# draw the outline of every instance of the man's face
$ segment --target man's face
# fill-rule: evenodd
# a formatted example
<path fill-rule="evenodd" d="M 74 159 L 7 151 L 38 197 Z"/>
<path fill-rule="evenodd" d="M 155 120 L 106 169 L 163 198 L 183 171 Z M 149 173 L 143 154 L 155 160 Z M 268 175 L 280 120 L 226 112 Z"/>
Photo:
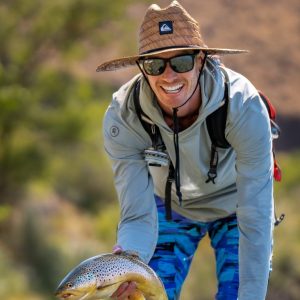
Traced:
<path fill-rule="evenodd" d="M 178 73 L 173 70 L 168 62 L 164 71 L 161 75 L 153 76 L 147 75 L 150 85 L 156 96 L 161 107 L 168 110 L 179 106 L 185 102 L 192 94 L 196 86 L 202 64 L 203 58 L 203 53 L 200 52 L 199 54 L 195 56 L 194 65 L 193 69 L 190 71 L 182 73 Z M 179 50 L 161 54 L 156 56 L 158 58 L 168 59 L 179 55 L 190 54 L 193 53 Z"/>

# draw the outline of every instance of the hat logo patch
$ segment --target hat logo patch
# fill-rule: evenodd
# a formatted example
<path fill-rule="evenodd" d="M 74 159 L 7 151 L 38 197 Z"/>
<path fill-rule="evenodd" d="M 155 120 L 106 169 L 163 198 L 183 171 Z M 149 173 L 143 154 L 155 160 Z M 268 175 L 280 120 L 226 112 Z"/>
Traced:
<path fill-rule="evenodd" d="M 159 22 L 159 31 L 160 35 L 168 34 L 172 34 L 173 32 L 173 26 L 172 21 L 162 21 L 164 22 Z"/>

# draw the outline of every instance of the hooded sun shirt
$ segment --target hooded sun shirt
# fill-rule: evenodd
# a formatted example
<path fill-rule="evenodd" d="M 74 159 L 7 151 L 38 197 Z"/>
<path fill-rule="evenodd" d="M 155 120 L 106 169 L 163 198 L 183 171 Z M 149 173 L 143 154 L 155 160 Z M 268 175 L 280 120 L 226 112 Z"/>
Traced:
<path fill-rule="evenodd" d="M 207 58 L 200 80 L 202 102 L 197 120 L 189 127 L 178 133 L 179 147 L 182 205 L 179 204 L 175 186 L 172 186 L 172 209 L 190 219 L 204 222 L 216 220 L 236 213 L 240 231 L 239 258 L 239 274 L 240 278 L 239 299 L 264 299 L 269 275 L 273 226 L 272 157 L 272 141 L 268 113 L 255 88 L 245 77 L 227 68 L 223 68 L 213 58 Z M 105 148 L 112 162 L 116 188 L 120 202 L 121 218 L 118 228 L 118 243 L 125 250 L 137 251 L 144 261 L 148 262 L 153 254 L 157 242 L 158 232 L 157 212 L 154 197 L 154 193 L 164 199 L 166 181 L 169 167 L 149 167 L 144 159 L 144 150 L 151 147 L 151 140 L 148 134 L 143 128 L 136 113 L 133 100 L 134 85 L 137 79 L 141 79 L 140 102 L 143 111 L 158 126 L 169 156 L 175 167 L 176 161 L 173 137 L 173 131 L 165 122 L 160 108 L 149 86 L 140 73 L 114 93 L 112 101 L 106 112 L 104 120 L 104 140 Z M 224 96 L 225 81 L 228 82 L 229 103 L 225 135 L 232 148 L 219 150 L 218 175 L 214 183 L 206 183 L 210 159 L 211 143 L 205 121 L 206 117 L 220 106 Z"/>

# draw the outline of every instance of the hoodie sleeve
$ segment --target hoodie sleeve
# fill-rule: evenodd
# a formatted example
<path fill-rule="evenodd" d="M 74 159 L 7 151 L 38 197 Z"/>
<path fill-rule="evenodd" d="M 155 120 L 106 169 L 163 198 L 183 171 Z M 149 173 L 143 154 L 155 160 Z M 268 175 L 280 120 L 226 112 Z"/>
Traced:
<path fill-rule="evenodd" d="M 112 162 L 116 190 L 119 198 L 121 213 L 117 236 L 117 243 L 125 250 L 129 250 L 137 252 L 143 261 L 148 262 L 152 256 L 156 245 L 158 232 L 157 227 L 157 214 L 154 197 L 154 192 L 152 179 L 148 172 L 148 168 L 143 156 L 143 152 L 146 147 L 145 140 L 147 141 L 147 137 L 143 139 L 138 133 L 136 124 L 140 121 L 136 118 L 130 122 L 125 121 L 120 110 L 119 104 L 113 103 L 108 109 L 105 115 L 104 122 L 104 146 Z"/>
<path fill-rule="evenodd" d="M 240 235 L 239 254 L 239 271 L 240 283 L 238 300 L 250 300 L 254 299 L 261 300 L 265 300 L 270 269 L 270 262 L 272 249 L 273 215 L 273 169 L 272 140 L 268 113 L 255 88 L 249 83 L 242 87 L 235 83 L 231 90 L 230 97 L 231 97 L 227 125 L 227 138 L 236 152 L 237 189 L 238 197 L 237 215 Z"/>

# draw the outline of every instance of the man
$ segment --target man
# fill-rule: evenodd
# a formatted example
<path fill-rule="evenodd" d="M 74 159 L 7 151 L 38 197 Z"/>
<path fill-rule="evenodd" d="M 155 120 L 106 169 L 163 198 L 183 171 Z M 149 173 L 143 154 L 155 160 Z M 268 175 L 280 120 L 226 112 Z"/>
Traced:
<path fill-rule="evenodd" d="M 139 32 L 139 55 L 117 59 L 101 64 L 97 70 L 106 71 L 137 64 L 141 72 L 117 91 L 105 115 L 104 124 L 105 148 L 112 161 L 116 187 L 121 207 L 121 218 L 118 229 L 118 238 L 114 252 L 131 251 L 150 265 L 162 279 L 170 299 L 179 299 L 180 291 L 199 241 L 208 233 L 215 252 L 218 283 L 216 299 L 263 300 L 266 295 L 270 264 L 273 224 L 272 164 L 271 135 L 268 114 L 255 88 L 245 77 L 221 65 L 216 55 L 246 52 L 241 50 L 210 48 L 204 44 L 198 24 L 176 0 L 163 10 L 156 4 L 148 8 Z M 227 149 L 215 149 L 213 153 L 206 123 L 207 116 L 222 106 L 227 96 L 228 100 L 225 136 L 231 147 Z M 121 286 L 113 297 L 126 300 L 136 285 L 132 281 Z M 161 142 L 154 146 L 148 132 L 142 127 L 142 122 L 147 123 Z M 137 101 L 142 112 L 138 114 Z"/>

